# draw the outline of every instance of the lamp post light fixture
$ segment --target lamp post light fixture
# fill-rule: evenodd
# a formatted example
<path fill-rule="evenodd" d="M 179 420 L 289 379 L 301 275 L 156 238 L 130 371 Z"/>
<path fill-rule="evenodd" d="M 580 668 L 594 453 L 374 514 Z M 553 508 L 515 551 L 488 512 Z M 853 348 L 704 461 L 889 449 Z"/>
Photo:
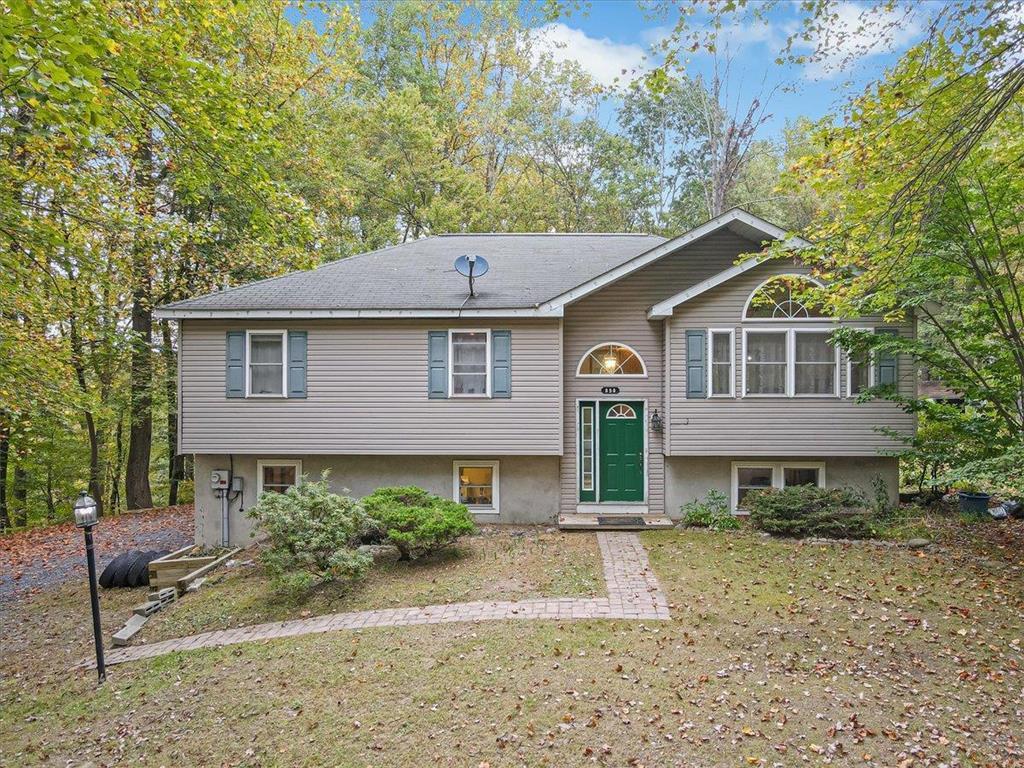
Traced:
<path fill-rule="evenodd" d="M 88 573 L 90 588 L 92 616 L 98 677 L 99 683 L 103 683 L 106 678 L 102 639 L 94 547 L 92 530 L 98 521 L 98 511 L 96 501 L 82 490 L 73 507 L 76 526 L 84 530 Z"/>

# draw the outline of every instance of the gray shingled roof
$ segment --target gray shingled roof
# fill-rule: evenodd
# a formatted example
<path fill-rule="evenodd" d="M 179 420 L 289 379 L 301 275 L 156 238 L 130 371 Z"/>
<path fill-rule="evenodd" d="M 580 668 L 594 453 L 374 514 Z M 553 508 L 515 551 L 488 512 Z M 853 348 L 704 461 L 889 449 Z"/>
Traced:
<path fill-rule="evenodd" d="M 434 236 L 328 263 L 314 270 L 293 273 L 167 305 L 162 310 L 237 311 L 241 310 L 500 309 L 530 308 L 590 280 L 665 241 L 659 236 L 626 234 L 463 234 Z M 463 254 L 483 255 L 491 265 L 487 274 L 476 281 L 476 297 L 468 300 L 467 280 L 453 269 L 454 259 Z"/>

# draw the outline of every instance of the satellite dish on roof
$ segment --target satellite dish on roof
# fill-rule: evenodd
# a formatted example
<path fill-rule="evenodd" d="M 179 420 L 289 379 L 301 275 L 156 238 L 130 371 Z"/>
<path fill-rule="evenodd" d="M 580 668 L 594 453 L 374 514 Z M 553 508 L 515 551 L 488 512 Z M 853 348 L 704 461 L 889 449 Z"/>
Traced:
<path fill-rule="evenodd" d="M 489 266 L 487 261 L 484 257 L 475 255 L 463 255 L 456 259 L 454 265 L 457 272 L 462 275 L 468 277 L 469 281 L 470 295 L 475 297 L 474 284 L 474 279 L 482 276 L 487 273 Z"/>

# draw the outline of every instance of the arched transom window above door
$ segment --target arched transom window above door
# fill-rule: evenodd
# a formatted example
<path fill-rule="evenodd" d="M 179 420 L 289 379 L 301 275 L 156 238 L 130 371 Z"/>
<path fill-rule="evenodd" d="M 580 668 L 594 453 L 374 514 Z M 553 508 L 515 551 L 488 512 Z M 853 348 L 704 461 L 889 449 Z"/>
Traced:
<path fill-rule="evenodd" d="M 577 376 L 647 376 L 646 367 L 641 357 L 631 347 L 615 342 L 607 342 L 595 346 L 584 354 L 578 366 Z"/>
<path fill-rule="evenodd" d="M 750 295 L 744 309 L 744 319 L 755 320 L 783 320 L 788 321 L 826 318 L 820 307 L 809 303 L 810 294 L 823 286 L 818 281 L 803 275 L 787 274 L 772 277 L 759 285 Z"/>
<path fill-rule="evenodd" d="M 610 407 L 607 413 L 607 418 L 612 419 L 636 419 L 636 412 L 630 405 L 619 403 Z"/>

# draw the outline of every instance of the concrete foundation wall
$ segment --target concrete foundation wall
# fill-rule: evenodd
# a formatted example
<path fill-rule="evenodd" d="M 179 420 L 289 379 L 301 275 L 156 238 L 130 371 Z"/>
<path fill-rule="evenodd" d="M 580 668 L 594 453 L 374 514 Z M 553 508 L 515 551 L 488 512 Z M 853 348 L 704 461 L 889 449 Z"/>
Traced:
<path fill-rule="evenodd" d="M 302 473 L 316 480 L 326 468 L 330 470 L 329 484 L 337 493 L 346 490 L 350 495 L 361 497 L 382 486 L 395 485 L 417 485 L 446 498 L 453 497 L 453 460 L 482 457 L 442 456 L 347 456 L 274 454 L 265 456 L 234 455 L 234 475 L 244 478 L 244 499 L 237 499 L 230 504 L 229 527 L 231 544 L 243 545 L 250 543 L 253 523 L 240 508 L 243 502 L 246 510 L 257 501 L 257 459 L 302 460 Z M 499 461 L 499 515 L 478 515 L 480 523 L 553 523 L 557 520 L 559 491 L 559 456 L 496 456 L 483 459 Z M 229 456 L 217 454 L 196 454 L 195 459 L 196 497 L 196 543 L 215 546 L 221 541 L 221 501 L 209 487 L 210 470 L 232 468 Z"/>
<path fill-rule="evenodd" d="M 825 461 L 825 487 L 851 487 L 862 491 L 869 500 L 874 499 L 873 478 L 879 475 L 885 483 L 891 502 L 895 504 L 898 499 L 898 459 L 890 457 L 787 457 L 772 458 L 736 456 L 732 457 L 666 457 L 666 513 L 672 518 L 680 517 L 680 507 L 687 502 L 703 498 L 709 489 L 719 489 L 730 498 L 732 461 Z"/>

